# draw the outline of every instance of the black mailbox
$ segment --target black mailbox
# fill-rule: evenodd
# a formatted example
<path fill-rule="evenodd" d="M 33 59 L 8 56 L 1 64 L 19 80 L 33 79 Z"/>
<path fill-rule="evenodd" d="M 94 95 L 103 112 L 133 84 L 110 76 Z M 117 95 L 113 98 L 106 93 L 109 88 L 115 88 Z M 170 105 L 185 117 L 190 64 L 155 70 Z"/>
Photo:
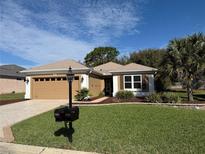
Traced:
<path fill-rule="evenodd" d="M 67 106 L 60 106 L 59 108 L 55 109 L 54 113 L 55 121 L 58 122 L 64 122 L 62 121 L 67 122 L 71 122 L 76 120 L 79 119 L 79 107 L 72 107 L 71 109 Z"/>

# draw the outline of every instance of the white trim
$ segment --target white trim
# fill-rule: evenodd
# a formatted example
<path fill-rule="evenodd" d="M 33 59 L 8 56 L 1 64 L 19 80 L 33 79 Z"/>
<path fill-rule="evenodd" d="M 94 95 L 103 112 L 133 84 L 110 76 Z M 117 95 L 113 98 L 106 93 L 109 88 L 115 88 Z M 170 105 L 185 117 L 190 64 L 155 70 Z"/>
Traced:
<path fill-rule="evenodd" d="M 22 73 L 29 74 L 33 75 L 31 74 L 41 74 L 56 73 L 67 73 L 68 71 L 68 69 L 64 68 L 61 69 L 61 68 L 57 69 L 51 69 L 37 70 L 27 70 L 19 71 Z M 73 73 L 75 74 L 79 73 L 80 74 L 87 73 L 91 70 L 88 68 L 72 68 Z"/>
<path fill-rule="evenodd" d="M 136 74 L 132 75 L 123 75 L 123 80 L 124 90 L 135 91 L 142 91 L 142 76 L 141 74 Z M 131 76 L 131 87 L 133 88 L 125 88 L 125 77 L 127 76 Z M 141 88 L 134 88 L 134 82 L 135 83 L 140 83 L 141 84 Z M 134 76 L 140 76 L 140 81 L 138 82 L 135 81 L 135 82 L 134 81 Z"/>
<path fill-rule="evenodd" d="M 155 75 L 152 74 L 148 75 L 149 81 L 149 92 L 153 93 L 154 91 L 154 76 Z"/>
<path fill-rule="evenodd" d="M 133 70 L 122 70 L 110 71 L 108 72 L 114 73 L 127 72 L 154 72 L 159 70 L 154 68 L 153 69 L 147 70 L 135 70 L 137 69 Z"/>
<path fill-rule="evenodd" d="M 118 91 L 118 76 L 113 76 L 113 96 L 115 96 Z"/>
<path fill-rule="evenodd" d="M 21 73 L 34 72 L 39 72 L 52 71 L 67 71 L 70 69 L 66 68 L 68 69 L 64 68 L 60 68 L 56 69 L 49 69 L 35 70 L 26 70 L 20 71 Z M 91 70 L 88 68 L 72 68 L 72 70 Z"/>
<path fill-rule="evenodd" d="M 31 99 L 31 77 L 26 77 L 25 86 L 25 94 L 24 98 L 27 99 Z"/>
<path fill-rule="evenodd" d="M 82 74 L 80 79 L 81 85 L 81 89 L 85 88 L 89 89 L 89 76 L 86 74 Z"/>

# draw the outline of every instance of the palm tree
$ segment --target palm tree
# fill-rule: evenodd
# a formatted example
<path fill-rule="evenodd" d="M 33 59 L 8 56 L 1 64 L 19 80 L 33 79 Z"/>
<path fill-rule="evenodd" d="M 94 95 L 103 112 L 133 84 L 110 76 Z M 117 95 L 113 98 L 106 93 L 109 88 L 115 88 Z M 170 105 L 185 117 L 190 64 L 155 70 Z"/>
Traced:
<path fill-rule="evenodd" d="M 185 37 L 187 38 L 177 39 L 171 40 L 168 45 L 167 52 L 162 64 L 163 66 L 163 71 L 166 73 L 163 75 L 167 75 L 173 79 L 171 80 L 177 79 L 181 81 L 186 85 L 186 87 L 188 98 L 189 101 L 193 101 L 193 90 L 192 86 L 193 84 L 193 80 L 197 78 L 197 75 L 203 71 L 204 71 L 205 67 L 205 36 L 203 33 L 199 33 L 191 36 Z"/>

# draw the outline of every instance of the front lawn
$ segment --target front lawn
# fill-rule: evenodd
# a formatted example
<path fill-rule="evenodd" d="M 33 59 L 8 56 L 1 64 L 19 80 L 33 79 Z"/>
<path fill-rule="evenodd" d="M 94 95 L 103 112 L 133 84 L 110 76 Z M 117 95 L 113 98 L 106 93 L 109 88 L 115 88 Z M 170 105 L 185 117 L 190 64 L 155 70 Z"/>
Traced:
<path fill-rule="evenodd" d="M 180 109 L 168 107 L 137 105 L 112 105 L 108 106 L 88 107 L 80 107 L 80 119 L 73 123 L 74 129 L 73 140 L 72 144 L 68 143 L 68 139 L 66 138 L 66 134 L 63 123 L 55 123 L 53 115 L 53 111 L 48 112 L 19 123 L 13 126 L 12 128 L 15 138 L 15 143 L 53 147 L 64 148 L 86 151 L 90 151 L 102 153 L 205 153 L 205 112 L 203 111 L 187 109 Z"/>
<path fill-rule="evenodd" d="M 6 94 L 0 94 L 0 101 L 14 100 L 17 100 L 24 99 L 24 94 L 26 93 L 10 93 Z"/>
<path fill-rule="evenodd" d="M 195 101 L 205 101 L 205 90 L 193 90 L 193 96 Z M 176 94 L 181 97 L 183 101 L 187 101 L 188 99 L 188 97 L 185 89 L 180 89 L 178 90 L 172 90 L 171 92 L 175 93 Z"/>

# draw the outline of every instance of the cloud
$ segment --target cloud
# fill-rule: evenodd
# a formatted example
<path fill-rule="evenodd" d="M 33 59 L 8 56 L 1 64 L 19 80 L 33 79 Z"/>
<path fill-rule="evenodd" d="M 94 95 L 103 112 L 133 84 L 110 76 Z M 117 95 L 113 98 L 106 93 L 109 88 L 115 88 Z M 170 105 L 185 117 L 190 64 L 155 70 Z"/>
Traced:
<path fill-rule="evenodd" d="M 9 21 L 5 22 L 7 23 L 0 24 L 0 29 L 3 29 L 2 35 L 0 38 L 0 48 L 6 51 L 8 51 L 14 54 L 24 58 L 27 59 L 37 62 L 41 63 L 45 63 L 59 59 L 66 58 L 81 59 L 85 55 L 87 51 L 90 51 L 93 47 L 93 45 L 82 41 L 75 40 L 71 38 L 63 36 L 57 35 L 32 27 L 26 27 L 22 25 L 15 22 Z"/>
<path fill-rule="evenodd" d="M 4 14 L 2 16 L 0 24 L 1 37 L 0 38 L 0 48 L 5 51 L 9 52 L 20 57 L 36 62 L 41 63 L 47 63 L 47 62 L 65 58 L 80 59 L 85 56 L 86 52 L 90 51 L 95 45 L 84 41 L 77 40 L 67 36 L 59 34 L 52 33 L 48 31 L 40 29 L 34 25 L 32 23 L 26 16 L 30 16 L 31 12 L 25 10 L 24 11 L 22 7 L 10 2 L 11 3 L 6 3 L 6 8 Z"/>
<path fill-rule="evenodd" d="M 137 5 L 136 3 L 131 3 L 128 1 L 109 1 L 113 3 L 110 3 L 106 1 L 99 1 L 94 5 L 92 5 L 86 8 L 81 9 L 82 13 L 85 15 L 83 21 L 84 19 L 85 24 L 88 28 L 89 29 L 89 33 L 95 35 L 93 36 L 104 35 L 110 35 L 117 37 L 121 35 L 125 32 L 133 31 L 136 26 L 139 22 L 140 18 L 137 15 L 135 10 Z"/>
<path fill-rule="evenodd" d="M 85 1 L 76 0 L 62 1 L 61 2 L 52 0 L 48 1 L 41 0 L 37 1 L 16 1 L 8 0 L 6 1 L 0 1 L 0 30 L 1 34 L 0 41 L 0 49 L 26 59 L 28 59 L 41 64 L 60 59 L 66 58 L 70 58 L 78 60 L 83 58 L 87 52 L 89 52 L 93 48 L 100 45 L 106 45 L 111 44 L 111 40 L 118 38 L 124 34 L 139 33 L 139 31 L 136 27 L 141 19 L 137 11 L 138 1 L 120 1 L 116 0 L 110 1 L 106 0 L 96 1 L 91 0 Z"/>

